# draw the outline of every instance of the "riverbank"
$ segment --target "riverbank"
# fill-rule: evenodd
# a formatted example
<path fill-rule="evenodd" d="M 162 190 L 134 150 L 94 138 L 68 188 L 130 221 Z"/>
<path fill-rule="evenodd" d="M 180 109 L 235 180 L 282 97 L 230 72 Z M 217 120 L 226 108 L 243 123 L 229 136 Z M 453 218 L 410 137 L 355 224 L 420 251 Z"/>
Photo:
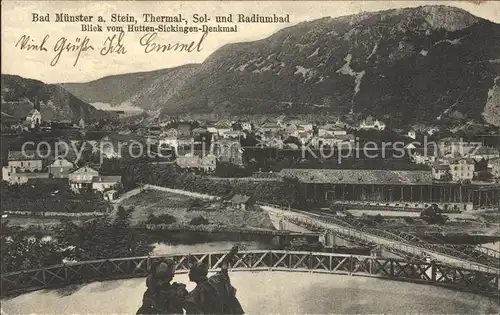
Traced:
<path fill-rule="evenodd" d="M 152 216 L 156 216 L 167 215 L 172 216 L 179 225 L 188 225 L 194 218 L 203 217 L 211 224 L 222 226 L 227 226 L 233 228 L 257 228 L 261 229 L 274 230 L 275 228 L 267 212 L 261 211 L 259 207 L 254 207 L 251 209 L 245 210 L 233 207 L 217 200 L 207 200 L 183 194 L 173 193 L 169 191 L 165 191 L 148 189 L 136 194 L 121 202 L 120 205 L 126 208 L 133 208 L 134 212 L 132 213 L 131 222 L 133 225 L 137 225 L 148 220 Z"/>

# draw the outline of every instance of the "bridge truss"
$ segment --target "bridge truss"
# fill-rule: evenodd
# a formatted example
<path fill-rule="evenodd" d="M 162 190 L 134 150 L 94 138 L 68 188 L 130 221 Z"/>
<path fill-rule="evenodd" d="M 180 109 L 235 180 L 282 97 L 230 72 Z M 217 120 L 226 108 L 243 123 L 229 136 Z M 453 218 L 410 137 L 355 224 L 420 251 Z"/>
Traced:
<path fill-rule="evenodd" d="M 419 236 L 402 231 L 396 231 L 392 232 L 368 226 L 353 218 L 345 217 L 340 218 L 331 216 L 324 219 L 333 223 L 360 229 L 368 233 L 387 238 L 396 241 L 410 244 L 441 253 L 464 260 L 481 264 L 491 267 L 500 269 L 500 262 L 498 254 L 494 250 L 484 251 L 478 250 L 471 246 L 465 245 L 458 245 L 439 243 L 440 244 L 431 243 L 418 237 Z"/>
<path fill-rule="evenodd" d="M 306 211 L 294 209 L 282 209 L 278 206 L 260 202 L 261 205 L 279 209 L 289 219 L 295 214 L 312 218 L 317 221 L 323 222 L 348 229 L 348 233 L 342 233 L 352 235 L 357 233 L 358 239 L 356 239 L 356 244 L 362 244 L 361 240 L 367 241 L 366 235 L 372 235 L 395 242 L 392 246 L 381 246 L 400 256 L 421 259 L 425 256 L 417 252 L 404 245 L 409 245 L 446 255 L 470 264 L 476 264 L 500 270 L 500 253 L 486 249 L 480 250 L 464 245 L 459 246 L 444 244 L 435 244 L 419 238 L 415 235 L 401 231 L 394 231 L 394 233 L 389 231 L 368 226 L 354 218 L 344 217 L 341 218 L 324 212 L 312 211 Z M 329 229 L 330 232 L 340 235 L 339 233 L 345 232 L 338 229 Z M 295 217 L 295 223 L 300 222 L 305 223 L 304 218 Z M 312 221 L 306 223 L 313 225 Z"/>

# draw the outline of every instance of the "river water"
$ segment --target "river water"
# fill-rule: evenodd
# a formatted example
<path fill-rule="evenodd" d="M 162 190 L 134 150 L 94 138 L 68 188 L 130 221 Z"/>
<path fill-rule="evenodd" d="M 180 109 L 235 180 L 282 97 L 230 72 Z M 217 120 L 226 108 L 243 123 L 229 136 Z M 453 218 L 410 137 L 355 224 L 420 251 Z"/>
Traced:
<path fill-rule="evenodd" d="M 370 278 L 340 275 L 280 272 L 236 272 L 231 275 L 233 285 L 238 289 L 238 296 L 247 314 L 320 314 L 333 313 L 356 314 L 391 313 L 465 313 L 472 314 L 500 312 L 499 306 L 490 299 L 474 295 L 427 285 L 414 284 Z M 2 300 L 2 311 L 7 314 L 113 314 L 134 314 L 139 307 L 145 288 L 145 279 L 127 279 L 70 286 L 59 290 L 42 290 Z M 159 255 L 227 251 L 235 244 L 244 244 L 248 250 L 273 249 L 274 245 L 264 240 L 250 240 L 241 237 L 214 235 L 186 234 L 178 235 L 169 234 L 158 237 L 152 255 Z M 194 283 L 190 282 L 186 274 L 177 274 L 173 280 L 187 284 L 188 291 L 194 289 Z"/>
<path fill-rule="evenodd" d="M 158 243 L 154 243 L 153 255 L 185 254 L 186 253 L 203 253 L 208 252 L 229 251 L 235 244 L 239 244 L 244 246 L 248 250 L 270 249 L 274 248 L 270 245 L 262 242 L 252 241 L 235 242 L 227 241 L 215 241 L 213 242 L 202 243 L 194 244 L 180 244 Z"/>

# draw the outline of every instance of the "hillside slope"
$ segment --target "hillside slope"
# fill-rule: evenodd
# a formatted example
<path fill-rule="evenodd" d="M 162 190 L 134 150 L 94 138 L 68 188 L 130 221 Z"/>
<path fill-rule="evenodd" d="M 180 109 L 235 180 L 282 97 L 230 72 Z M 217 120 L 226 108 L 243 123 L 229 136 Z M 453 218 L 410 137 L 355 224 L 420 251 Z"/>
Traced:
<path fill-rule="evenodd" d="M 190 64 L 174 68 L 153 71 L 110 76 L 86 83 L 62 83 L 61 86 L 86 102 L 91 103 L 105 103 L 113 106 L 128 105 L 148 110 L 154 110 L 162 107 L 169 99 L 184 83 L 185 79 L 189 78 L 197 69 L 197 65 Z"/>
<path fill-rule="evenodd" d="M 103 101 L 109 99 L 118 102 L 126 99 L 136 106 L 147 108 L 161 108 L 164 115 L 195 113 L 215 113 L 236 115 L 285 113 L 294 114 L 357 113 L 385 118 L 395 125 L 402 126 L 415 123 L 428 123 L 441 119 L 482 121 L 487 102 L 487 116 L 497 116 L 489 121 L 498 122 L 500 114 L 496 113 L 498 98 L 492 96 L 496 77 L 500 76 L 500 25 L 476 17 L 463 10 L 445 6 L 425 6 L 416 8 L 398 9 L 304 22 L 282 30 L 265 39 L 253 42 L 226 45 L 215 52 L 201 64 L 157 71 L 153 78 L 134 85 L 124 75 L 106 86 L 111 86 L 122 79 L 128 82 L 122 86 L 134 86 L 123 99 L 117 98 L 109 88 L 94 93 L 91 87 L 96 81 L 78 87 L 63 85 L 69 90 L 85 100 Z"/>
<path fill-rule="evenodd" d="M 52 84 L 46 84 L 40 81 L 23 78 L 19 76 L 2 74 L 1 77 L 1 99 L 2 113 L 19 118 L 26 117 L 29 111 L 33 109 L 35 100 L 38 100 L 43 120 L 71 120 L 76 121 L 83 117 L 87 122 L 107 116 L 107 114 L 96 109 L 92 106 L 84 102 L 73 95 L 60 86 Z"/>

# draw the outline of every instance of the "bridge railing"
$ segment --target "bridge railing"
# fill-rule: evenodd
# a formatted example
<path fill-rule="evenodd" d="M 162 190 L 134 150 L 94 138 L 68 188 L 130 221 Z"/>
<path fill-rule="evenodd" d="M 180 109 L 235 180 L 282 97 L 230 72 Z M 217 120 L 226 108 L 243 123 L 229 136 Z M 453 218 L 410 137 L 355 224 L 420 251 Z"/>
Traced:
<path fill-rule="evenodd" d="M 366 231 L 357 229 L 350 227 L 338 225 L 333 229 L 322 223 L 322 221 L 326 221 L 328 223 L 333 223 L 328 220 L 322 220 L 307 218 L 303 216 L 295 216 L 292 214 L 287 214 L 287 219 L 294 224 L 301 225 L 309 229 L 327 231 L 338 235 L 342 238 L 353 241 L 358 243 L 367 239 L 367 235 L 372 233 Z M 426 252 L 430 254 L 430 251 L 436 252 L 440 255 L 456 259 L 456 256 L 452 256 L 438 250 L 432 246 L 422 246 L 419 244 L 408 244 L 397 240 L 391 239 L 390 245 L 372 241 L 372 245 L 376 245 L 400 256 L 400 254 L 414 258 L 421 259 L 427 256 Z M 467 263 L 462 263 L 459 267 L 481 271 L 486 271 L 499 274 L 500 270 L 490 266 L 485 266 L 469 262 Z M 372 234 L 373 235 L 383 237 L 382 234 Z"/>
<path fill-rule="evenodd" d="M 479 245 L 475 248 L 476 250 L 481 252 L 489 256 L 493 257 L 497 259 L 500 259 L 500 251 L 499 251 Z"/>
<path fill-rule="evenodd" d="M 340 229 L 345 228 L 362 232 L 361 238 L 366 240 L 366 235 L 372 235 L 400 243 L 405 239 L 408 244 L 414 247 L 422 248 L 421 249 L 435 252 L 456 259 L 467 261 L 469 265 L 474 265 L 479 270 L 492 268 L 500 270 L 498 261 L 495 257 L 487 256 L 485 252 L 482 256 L 478 255 L 472 256 L 471 251 L 467 250 L 460 251 L 453 248 L 421 241 L 417 242 L 419 238 L 407 239 L 409 235 L 396 235 L 393 233 L 373 228 L 368 228 L 361 226 L 355 226 L 341 219 L 327 218 L 322 217 L 317 219 L 336 225 L 336 233 Z M 319 215 L 312 213 L 308 213 L 302 210 L 294 209 L 290 208 L 286 209 L 280 206 L 262 202 L 257 204 L 277 209 L 287 215 L 296 214 L 303 216 Z"/>
<path fill-rule="evenodd" d="M 497 274 L 439 264 L 378 257 L 308 252 L 282 251 L 261 251 L 247 251 L 238 253 L 231 267 L 231 271 L 255 271 L 259 270 L 274 271 L 296 271 L 335 274 L 356 275 L 382 278 L 442 286 L 476 293 L 489 296 L 500 296 L 499 275 Z M 218 270 L 227 252 L 209 253 L 184 254 L 165 256 L 121 258 L 81 262 L 77 263 L 53 266 L 41 269 L 2 274 L 1 279 L 2 297 L 41 289 L 52 289 L 74 284 L 115 279 L 122 279 L 146 276 L 151 265 L 154 261 L 166 257 L 172 258 L 176 263 L 178 273 L 184 273 L 188 271 L 190 264 L 197 262 L 205 262 L 211 270 Z"/>
<path fill-rule="evenodd" d="M 397 234 L 384 230 L 366 226 L 362 223 L 356 226 L 351 224 L 352 221 L 346 218 L 337 218 L 329 217 L 322 219 L 333 223 L 346 226 L 354 229 L 358 229 L 366 233 L 400 242 L 408 243 L 418 247 L 430 250 L 468 261 L 473 262 L 495 268 L 500 266 L 498 259 L 481 252 L 476 251 L 474 248 L 470 248 L 467 246 L 457 246 L 457 248 L 452 245 L 431 243 L 421 239 L 414 235 L 402 231 L 398 231 Z"/>

